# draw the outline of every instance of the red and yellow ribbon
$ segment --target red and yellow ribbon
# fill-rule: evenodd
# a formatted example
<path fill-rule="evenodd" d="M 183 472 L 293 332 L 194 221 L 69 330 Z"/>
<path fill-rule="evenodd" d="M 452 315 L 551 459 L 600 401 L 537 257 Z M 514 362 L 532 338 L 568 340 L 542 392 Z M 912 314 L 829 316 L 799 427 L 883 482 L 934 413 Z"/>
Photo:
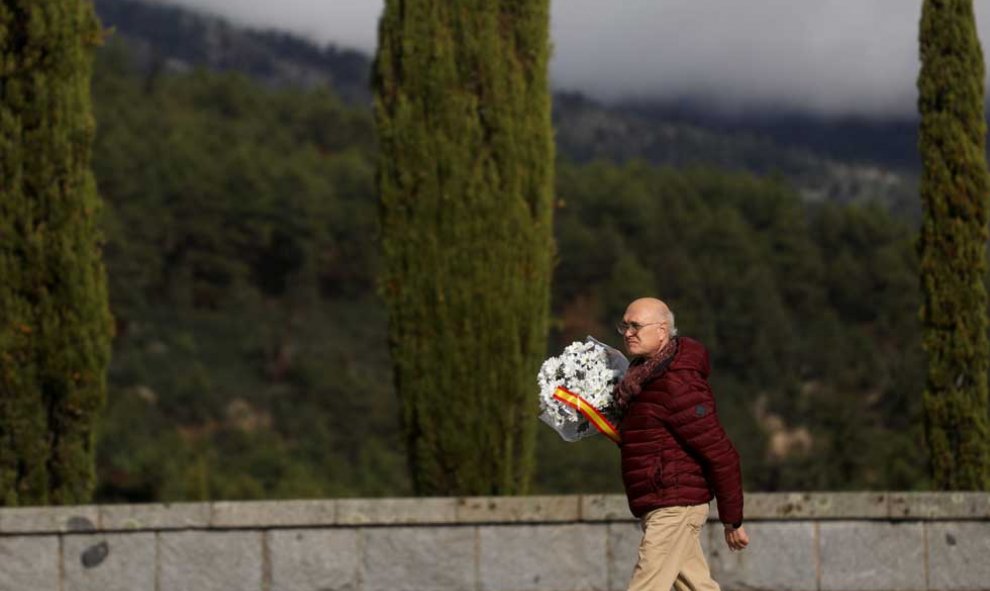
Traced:
<path fill-rule="evenodd" d="M 620 437 L 616 428 L 613 424 L 592 405 L 579 395 L 562 386 L 558 386 L 552 397 L 575 409 L 588 419 L 601 433 L 617 444 L 620 443 Z"/>

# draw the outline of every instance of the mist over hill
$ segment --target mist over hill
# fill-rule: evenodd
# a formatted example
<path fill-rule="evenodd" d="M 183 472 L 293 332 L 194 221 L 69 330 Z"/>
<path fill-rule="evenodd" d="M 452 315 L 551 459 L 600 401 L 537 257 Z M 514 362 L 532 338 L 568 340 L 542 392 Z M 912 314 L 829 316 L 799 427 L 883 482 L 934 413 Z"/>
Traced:
<path fill-rule="evenodd" d="M 311 87 L 328 84 L 340 98 L 352 103 L 368 103 L 372 97 L 369 88 L 370 59 L 364 53 L 334 46 L 320 47 L 304 39 L 278 31 L 262 31 L 239 28 L 220 18 L 172 5 L 153 4 L 135 0 L 95 0 L 94 4 L 104 27 L 112 31 L 111 35 L 124 41 L 129 45 L 137 63 L 149 72 L 161 70 L 184 70 L 192 68 L 239 72 L 271 86 Z"/>
<path fill-rule="evenodd" d="M 621 101 L 614 108 L 618 111 L 651 119 L 703 127 L 717 133 L 758 135 L 769 138 L 782 147 L 805 149 L 833 159 L 870 163 L 897 170 L 916 170 L 921 166 L 917 150 L 917 119 L 903 117 L 825 116 L 794 110 L 754 110 L 732 113 L 717 110 L 688 99 L 681 100 Z"/>
<path fill-rule="evenodd" d="M 841 203 L 875 201 L 896 212 L 912 217 L 917 213 L 916 195 L 917 167 L 915 123 L 906 120 L 834 119 L 805 113 L 766 111 L 728 114 L 698 101 L 630 101 L 606 104 L 577 93 L 558 92 L 554 98 L 554 116 L 559 154 L 578 163 L 599 158 L 619 162 L 638 159 L 676 167 L 707 166 L 785 177 L 809 201 L 833 200 Z M 235 26 L 221 18 L 183 8 L 134 0 L 95 0 L 96 8 L 105 26 L 130 45 L 147 71 L 199 69 L 240 72 L 269 86 L 313 87 L 327 85 L 346 102 L 356 105 L 370 105 L 371 57 L 361 52 L 329 45 L 324 47 L 285 32 L 253 30 Z"/>

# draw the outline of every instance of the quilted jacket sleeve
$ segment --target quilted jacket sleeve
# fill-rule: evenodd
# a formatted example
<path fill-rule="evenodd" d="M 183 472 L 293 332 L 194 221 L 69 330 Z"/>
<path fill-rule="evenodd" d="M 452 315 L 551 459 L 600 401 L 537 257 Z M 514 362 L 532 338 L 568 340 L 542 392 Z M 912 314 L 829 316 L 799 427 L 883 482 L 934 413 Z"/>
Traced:
<path fill-rule="evenodd" d="M 710 486 L 714 489 L 720 521 L 727 524 L 740 524 L 743 519 L 743 495 L 739 454 L 725 432 L 717 415 L 713 393 L 707 381 L 699 376 L 686 381 L 666 398 L 666 423 L 675 436 L 703 463 Z"/>

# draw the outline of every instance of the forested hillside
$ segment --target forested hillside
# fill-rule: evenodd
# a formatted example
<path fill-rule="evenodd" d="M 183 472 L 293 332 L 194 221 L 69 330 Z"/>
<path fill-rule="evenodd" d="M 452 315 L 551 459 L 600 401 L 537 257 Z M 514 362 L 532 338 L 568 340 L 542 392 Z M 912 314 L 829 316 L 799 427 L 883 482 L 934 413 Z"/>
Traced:
<path fill-rule="evenodd" d="M 692 103 L 642 102 L 606 105 L 574 92 L 557 92 L 554 97 L 554 121 L 558 152 L 577 162 L 601 158 L 619 162 L 641 158 L 659 165 L 700 166 L 783 176 L 808 201 L 877 202 L 899 215 L 914 218 L 918 215 L 916 139 L 912 122 L 834 121 L 787 113 L 760 113 L 730 119 Z M 333 46 L 322 47 L 286 33 L 238 28 L 221 19 L 166 4 L 136 0 L 94 0 L 101 17 L 117 38 L 127 41 L 139 67 L 143 72 L 180 71 L 201 67 L 216 71 L 236 71 L 271 87 L 314 87 L 328 84 L 348 105 L 370 104 L 370 57 L 362 53 Z"/>
<path fill-rule="evenodd" d="M 651 107 L 604 106 L 579 94 L 558 93 L 555 98 L 555 119 L 558 147 L 571 159 L 584 162 L 602 159 L 621 162 L 638 159 L 675 167 L 706 166 L 727 170 L 779 176 L 797 189 L 805 202 L 876 203 L 899 216 L 913 219 L 917 217 L 917 170 L 905 163 L 887 164 L 887 158 L 896 159 L 905 146 L 913 150 L 914 138 L 895 138 L 902 141 L 884 143 L 874 149 L 858 143 L 855 150 L 838 147 L 868 132 L 871 126 L 866 123 L 848 129 L 848 136 L 833 133 L 826 142 L 811 142 L 824 122 L 810 128 L 808 136 L 793 138 L 759 125 L 760 118 L 756 117 L 752 126 L 723 124 L 717 118 L 705 119 L 669 112 L 662 103 Z"/>
<path fill-rule="evenodd" d="M 100 445 L 101 496 L 108 499 L 129 499 L 382 494 L 405 490 L 405 476 L 397 441 L 382 316 L 373 289 L 376 264 L 372 126 L 368 113 L 343 106 L 329 91 L 270 91 L 242 77 L 201 72 L 175 75 L 138 76 L 128 66 L 126 47 L 113 43 L 100 53 L 93 89 L 99 128 L 93 165 L 105 203 L 106 251 L 112 306 L 118 329 L 111 375 L 112 391 Z"/>
<path fill-rule="evenodd" d="M 110 378 L 110 402 L 101 428 L 98 496 L 103 501 L 378 495 L 410 493 L 386 346 L 384 314 L 374 286 L 378 269 L 373 125 L 367 107 L 345 103 L 328 87 L 269 86 L 239 74 L 142 68 L 122 39 L 113 39 L 99 52 L 93 90 L 99 128 L 93 164 L 104 201 L 105 253 L 117 332 Z M 630 297 L 657 292 L 673 305 L 681 333 L 702 338 L 712 350 L 720 410 L 744 457 L 746 485 L 752 490 L 910 488 L 925 484 L 919 416 L 921 380 L 913 229 L 880 207 L 808 203 L 787 180 L 705 167 L 674 169 L 644 163 L 587 163 L 564 155 L 558 167 L 552 352 L 587 333 L 618 345 L 610 325 Z M 541 425 L 535 489 L 539 492 L 619 491 L 616 451 L 606 439 L 567 445 Z"/>

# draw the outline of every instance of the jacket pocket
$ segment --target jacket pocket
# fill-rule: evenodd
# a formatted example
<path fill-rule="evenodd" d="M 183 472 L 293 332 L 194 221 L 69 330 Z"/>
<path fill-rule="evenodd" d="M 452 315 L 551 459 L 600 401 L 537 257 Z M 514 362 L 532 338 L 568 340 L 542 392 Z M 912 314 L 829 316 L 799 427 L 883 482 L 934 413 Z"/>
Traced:
<path fill-rule="evenodd" d="M 650 480 L 653 488 L 657 493 L 660 493 L 664 487 L 663 474 L 663 463 L 661 459 L 658 459 L 654 467 L 651 472 Z"/>

